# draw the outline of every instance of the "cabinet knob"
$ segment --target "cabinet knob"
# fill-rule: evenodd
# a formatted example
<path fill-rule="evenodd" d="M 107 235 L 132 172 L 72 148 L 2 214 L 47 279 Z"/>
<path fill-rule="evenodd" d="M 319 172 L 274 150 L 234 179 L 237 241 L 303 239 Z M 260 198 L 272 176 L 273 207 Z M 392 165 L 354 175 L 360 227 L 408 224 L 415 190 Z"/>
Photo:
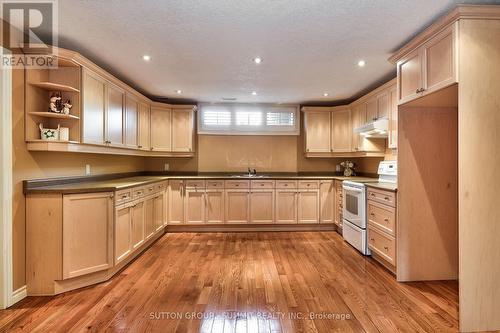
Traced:
<path fill-rule="evenodd" d="M 138 145 L 138 149 L 139 147 L 140 149 L 144 147 L 142 145 Z"/>
<path fill-rule="evenodd" d="M 372 241 L 376 240 L 374 238 L 370 238 L 371 242 Z"/>
<path fill-rule="evenodd" d="M 388 247 L 384 247 L 385 250 L 388 251 Z"/>
<path fill-rule="evenodd" d="M 308 152 L 311 150 L 307 149 L 305 150 Z"/>

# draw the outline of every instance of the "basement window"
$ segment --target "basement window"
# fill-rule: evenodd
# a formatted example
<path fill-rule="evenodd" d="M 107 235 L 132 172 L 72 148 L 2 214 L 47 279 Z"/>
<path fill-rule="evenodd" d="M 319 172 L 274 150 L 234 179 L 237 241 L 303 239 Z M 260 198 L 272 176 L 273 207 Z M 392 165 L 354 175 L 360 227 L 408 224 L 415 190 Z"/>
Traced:
<path fill-rule="evenodd" d="M 299 135 L 299 122 L 298 105 L 249 104 L 211 103 L 199 104 L 198 119 L 198 134 L 239 135 Z"/>

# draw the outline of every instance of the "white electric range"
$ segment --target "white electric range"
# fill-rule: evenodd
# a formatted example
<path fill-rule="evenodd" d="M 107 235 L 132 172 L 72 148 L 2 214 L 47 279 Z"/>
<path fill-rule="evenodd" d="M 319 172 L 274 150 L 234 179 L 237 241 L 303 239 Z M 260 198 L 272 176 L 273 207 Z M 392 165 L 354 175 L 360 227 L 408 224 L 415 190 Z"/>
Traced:
<path fill-rule="evenodd" d="M 367 236 L 366 197 L 366 188 L 365 183 L 371 182 L 382 183 L 388 183 L 395 184 L 397 181 L 397 161 L 383 161 L 379 163 L 378 173 L 379 177 L 378 180 L 359 182 L 345 180 L 343 183 L 343 222 L 342 231 L 344 240 L 350 244 L 364 255 L 372 254 L 368 248 Z"/>

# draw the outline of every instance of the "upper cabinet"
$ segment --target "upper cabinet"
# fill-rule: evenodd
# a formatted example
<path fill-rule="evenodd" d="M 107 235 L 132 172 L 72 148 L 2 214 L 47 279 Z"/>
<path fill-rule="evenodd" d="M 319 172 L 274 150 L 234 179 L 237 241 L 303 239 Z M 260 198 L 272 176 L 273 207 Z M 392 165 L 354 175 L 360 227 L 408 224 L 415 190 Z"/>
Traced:
<path fill-rule="evenodd" d="M 74 152 L 125 155 L 172 157 L 194 157 L 194 113 L 197 108 L 193 105 L 171 105 L 152 101 L 77 53 L 58 48 L 58 67 L 53 69 L 27 69 L 25 77 L 25 137 L 28 151 Z M 61 94 L 63 102 L 69 100 L 72 105 L 69 114 L 47 111 L 48 100 L 55 93 Z M 42 139 L 39 126 L 55 131 L 54 137 Z"/>
<path fill-rule="evenodd" d="M 316 111 L 304 112 L 305 140 L 305 153 L 331 153 L 331 113 L 327 110 L 320 110 Z"/>
<path fill-rule="evenodd" d="M 457 31 L 458 25 L 455 23 L 446 28 L 423 44 L 398 60 L 397 65 L 398 99 L 398 104 L 403 104 L 420 97 L 434 92 L 452 84 L 458 82 L 457 69 L 458 60 L 457 41 L 458 36 Z"/>
<path fill-rule="evenodd" d="M 351 150 L 352 133 L 351 118 L 351 112 L 348 108 L 343 110 L 333 111 L 331 114 L 331 152 L 350 152 Z"/>
<path fill-rule="evenodd" d="M 394 149 L 397 148 L 397 144 L 398 138 L 397 139 L 398 127 L 398 112 L 397 93 L 397 89 L 395 85 L 388 91 L 389 99 L 389 114 L 388 121 L 389 119 L 388 128 L 388 148 Z"/>
<path fill-rule="evenodd" d="M 184 108 L 178 108 L 172 107 L 172 141 L 171 139 L 172 146 L 172 152 L 193 152 L 194 121 L 193 110 Z"/>

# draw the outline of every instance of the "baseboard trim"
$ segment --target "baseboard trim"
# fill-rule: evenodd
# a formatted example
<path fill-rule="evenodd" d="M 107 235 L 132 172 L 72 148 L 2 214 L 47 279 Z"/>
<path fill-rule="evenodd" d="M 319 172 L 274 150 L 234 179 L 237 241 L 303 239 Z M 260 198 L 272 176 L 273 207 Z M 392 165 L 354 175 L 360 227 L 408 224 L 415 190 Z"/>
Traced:
<path fill-rule="evenodd" d="M 22 300 L 27 297 L 27 286 L 25 285 L 20 288 L 12 292 L 12 304 L 10 305 L 13 305 L 18 302 Z"/>
<path fill-rule="evenodd" d="M 283 232 L 290 231 L 332 231 L 336 230 L 335 225 L 329 224 L 297 224 L 293 225 L 289 224 L 285 224 L 281 225 L 277 224 L 262 224 L 258 225 L 252 224 L 244 224 L 240 225 L 236 224 L 222 224 L 218 225 L 166 225 L 166 232 L 218 232 L 255 232 L 274 231 L 278 232 L 283 231 Z"/>

